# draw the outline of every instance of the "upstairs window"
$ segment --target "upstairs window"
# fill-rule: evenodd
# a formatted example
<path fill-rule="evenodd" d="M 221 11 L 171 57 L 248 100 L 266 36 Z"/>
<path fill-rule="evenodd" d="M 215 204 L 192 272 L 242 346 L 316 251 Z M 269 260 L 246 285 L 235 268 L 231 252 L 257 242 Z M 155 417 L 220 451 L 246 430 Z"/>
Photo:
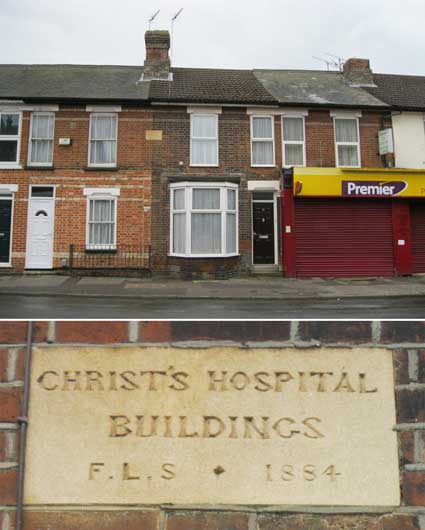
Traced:
<path fill-rule="evenodd" d="M 21 113 L 17 112 L 12 112 L 0 111 L 0 163 L 3 167 L 16 166 L 19 162 L 20 131 L 21 129 Z"/>
<path fill-rule="evenodd" d="M 194 257 L 211 257 L 236 255 L 238 251 L 238 186 L 230 183 L 211 184 L 201 183 L 184 183 L 171 185 L 171 255 Z"/>
<path fill-rule="evenodd" d="M 191 166 L 218 166 L 218 115 L 196 114 L 191 114 L 191 139 L 190 162 Z"/>
<path fill-rule="evenodd" d="M 54 113 L 34 113 L 31 117 L 30 142 L 29 157 L 29 165 L 46 166 L 50 166 L 53 162 L 53 149 L 54 127 Z"/>
<path fill-rule="evenodd" d="M 305 166 L 306 163 L 305 158 L 305 123 L 303 117 L 282 117 L 282 130 L 283 152 L 283 165 L 286 167 L 301 166 Z"/>
<path fill-rule="evenodd" d="M 90 132 L 89 163 L 90 166 L 105 166 L 112 167 L 116 166 L 117 160 L 117 130 L 118 118 L 116 114 L 105 114 L 97 113 L 90 116 Z"/>
<path fill-rule="evenodd" d="M 359 130 L 359 123 L 357 118 L 334 118 L 335 139 L 336 149 L 336 163 L 337 167 L 360 167 L 360 153 Z"/>
<path fill-rule="evenodd" d="M 251 116 L 251 166 L 275 166 L 274 127 L 274 118 L 270 116 L 261 117 L 257 116 Z"/>

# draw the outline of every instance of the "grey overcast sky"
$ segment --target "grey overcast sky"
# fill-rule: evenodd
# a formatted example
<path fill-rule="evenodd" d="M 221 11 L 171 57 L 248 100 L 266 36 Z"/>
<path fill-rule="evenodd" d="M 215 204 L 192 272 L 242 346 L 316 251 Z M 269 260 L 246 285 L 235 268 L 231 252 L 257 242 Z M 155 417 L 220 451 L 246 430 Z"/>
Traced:
<path fill-rule="evenodd" d="M 325 51 L 342 57 L 369 57 L 373 70 L 379 72 L 425 75 L 425 0 L 153 0 L 0 0 L 0 63 L 142 64 L 145 55 L 143 35 L 148 26 L 148 18 L 158 9 L 162 9 L 151 29 L 170 29 L 172 16 L 183 6 L 184 10 L 174 26 L 173 66 L 225 68 L 273 68 L 326 69 L 326 65 L 313 59 L 314 55 L 324 56 Z"/>

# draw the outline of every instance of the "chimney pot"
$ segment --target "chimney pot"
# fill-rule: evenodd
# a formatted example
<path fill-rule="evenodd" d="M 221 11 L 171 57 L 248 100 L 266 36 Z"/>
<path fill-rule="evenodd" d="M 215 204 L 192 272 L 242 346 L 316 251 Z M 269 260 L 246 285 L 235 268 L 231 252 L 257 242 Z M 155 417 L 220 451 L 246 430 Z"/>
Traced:
<path fill-rule="evenodd" d="M 156 79 L 168 80 L 170 72 L 170 60 L 169 56 L 170 42 L 170 33 L 166 30 L 158 30 L 152 31 L 150 30 L 145 32 L 146 58 L 144 64 L 144 72 L 143 79 L 147 80 Z"/>
<path fill-rule="evenodd" d="M 344 64 L 343 69 L 343 73 L 346 78 L 350 81 L 350 84 L 358 86 L 367 86 L 374 85 L 373 78 L 373 73 L 370 67 L 370 63 L 369 59 L 359 58 L 349 58 Z"/>

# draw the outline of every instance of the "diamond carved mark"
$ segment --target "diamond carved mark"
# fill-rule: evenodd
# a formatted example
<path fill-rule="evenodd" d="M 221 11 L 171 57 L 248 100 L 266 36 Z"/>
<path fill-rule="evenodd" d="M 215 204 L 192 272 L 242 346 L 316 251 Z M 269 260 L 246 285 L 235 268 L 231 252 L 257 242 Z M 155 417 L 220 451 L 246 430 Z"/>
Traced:
<path fill-rule="evenodd" d="M 224 468 L 219 465 L 220 466 L 218 466 L 213 470 L 216 475 L 218 476 L 222 474 L 226 471 Z"/>

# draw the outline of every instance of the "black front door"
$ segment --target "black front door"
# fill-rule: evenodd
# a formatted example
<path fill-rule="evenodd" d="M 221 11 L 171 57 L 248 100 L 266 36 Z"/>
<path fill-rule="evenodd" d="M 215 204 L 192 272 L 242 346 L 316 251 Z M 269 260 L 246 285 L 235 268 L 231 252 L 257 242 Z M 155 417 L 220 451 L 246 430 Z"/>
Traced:
<path fill-rule="evenodd" d="M 11 229 L 12 207 L 12 199 L 0 199 L 0 264 L 9 263 L 10 261 L 10 247 Z"/>
<path fill-rule="evenodd" d="M 254 264 L 275 264 L 274 218 L 274 203 L 269 203 L 253 202 L 253 242 Z"/>

